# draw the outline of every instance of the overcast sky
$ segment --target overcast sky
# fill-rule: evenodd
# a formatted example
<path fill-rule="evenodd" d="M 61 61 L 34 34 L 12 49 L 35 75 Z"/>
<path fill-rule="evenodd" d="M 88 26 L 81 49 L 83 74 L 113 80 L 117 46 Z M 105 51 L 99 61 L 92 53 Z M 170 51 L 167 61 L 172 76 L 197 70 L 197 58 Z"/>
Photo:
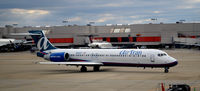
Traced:
<path fill-rule="evenodd" d="M 162 22 L 167 23 L 174 23 L 180 20 L 186 20 L 185 22 L 200 22 L 200 0 L 0 0 L 0 26 L 10 25 L 14 24 L 18 24 L 18 26 L 43 26 L 48 25 L 52 26 L 59 25 L 65 25 L 61 22 L 64 20 L 70 21 L 66 25 L 70 24 L 71 25 L 75 24 L 80 25 L 85 25 L 91 22 L 95 22 L 95 25 L 116 24 L 146 24 L 151 22 L 156 23 Z M 158 20 L 152 21 L 151 19 L 154 18 Z"/>

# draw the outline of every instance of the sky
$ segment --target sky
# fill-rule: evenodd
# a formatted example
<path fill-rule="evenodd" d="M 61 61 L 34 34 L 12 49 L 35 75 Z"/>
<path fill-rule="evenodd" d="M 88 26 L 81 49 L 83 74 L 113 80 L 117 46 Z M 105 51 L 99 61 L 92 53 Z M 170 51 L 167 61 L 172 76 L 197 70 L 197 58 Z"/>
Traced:
<path fill-rule="evenodd" d="M 10 25 L 17 24 L 17 26 L 48 26 L 71 25 L 85 25 L 90 22 L 94 22 L 93 26 L 94 25 L 118 24 L 138 24 L 159 23 L 161 22 L 166 23 L 175 23 L 176 21 L 185 20 L 184 22 L 189 23 L 193 23 L 200 22 L 200 0 L 0 0 L 0 26 Z M 155 18 L 157 20 L 151 20 Z M 64 23 L 63 21 L 69 21 Z"/>

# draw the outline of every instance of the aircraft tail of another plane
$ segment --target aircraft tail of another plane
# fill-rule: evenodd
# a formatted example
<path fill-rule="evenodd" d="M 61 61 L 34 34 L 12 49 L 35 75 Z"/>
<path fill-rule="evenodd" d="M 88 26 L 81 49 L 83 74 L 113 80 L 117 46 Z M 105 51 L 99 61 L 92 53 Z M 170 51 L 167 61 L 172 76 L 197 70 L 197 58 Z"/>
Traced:
<path fill-rule="evenodd" d="M 41 51 L 49 50 L 56 49 L 58 49 L 54 46 L 53 46 L 47 38 L 42 30 L 30 30 L 29 32 L 31 36 L 34 41 L 34 43 L 35 43 L 37 48 Z"/>

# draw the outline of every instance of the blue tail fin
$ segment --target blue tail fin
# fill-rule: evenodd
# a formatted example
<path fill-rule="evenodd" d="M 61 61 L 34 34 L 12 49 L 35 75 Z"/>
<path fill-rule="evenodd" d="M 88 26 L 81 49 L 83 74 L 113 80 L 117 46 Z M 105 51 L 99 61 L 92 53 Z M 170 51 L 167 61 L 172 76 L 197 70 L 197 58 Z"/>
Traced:
<path fill-rule="evenodd" d="M 49 50 L 56 49 L 58 49 L 52 45 L 47 38 L 42 30 L 30 30 L 29 32 L 36 45 L 37 48 L 41 51 Z"/>

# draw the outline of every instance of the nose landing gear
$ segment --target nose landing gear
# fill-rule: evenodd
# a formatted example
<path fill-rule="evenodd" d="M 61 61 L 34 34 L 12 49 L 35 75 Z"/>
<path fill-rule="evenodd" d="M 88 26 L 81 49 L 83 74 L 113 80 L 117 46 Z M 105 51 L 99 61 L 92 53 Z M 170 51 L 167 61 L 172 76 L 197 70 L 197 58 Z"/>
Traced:
<path fill-rule="evenodd" d="M 169 71 L 169 67 L 165 67 L 164 69 L 164 73 L 168 73 Z"/>

